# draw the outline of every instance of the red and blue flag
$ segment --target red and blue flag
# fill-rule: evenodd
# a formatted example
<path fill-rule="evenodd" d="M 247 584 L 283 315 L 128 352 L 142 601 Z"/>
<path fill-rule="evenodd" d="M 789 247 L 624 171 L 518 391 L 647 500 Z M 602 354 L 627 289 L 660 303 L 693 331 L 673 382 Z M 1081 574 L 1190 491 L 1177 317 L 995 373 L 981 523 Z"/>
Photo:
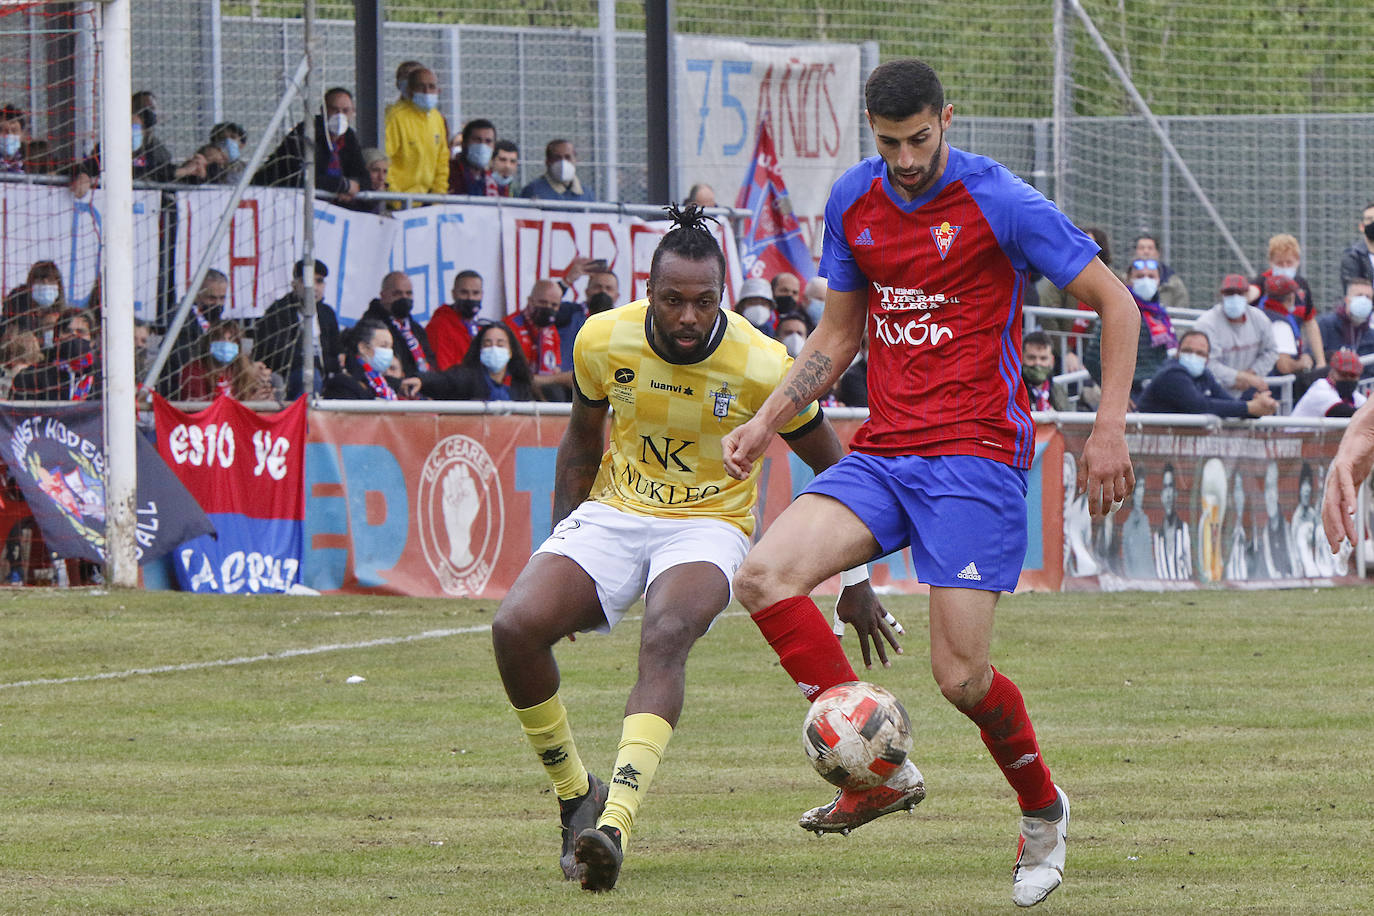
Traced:
<path fill-rule="evenodd" d="M 816 274 L 815 263 L 805 243 L 783 179 L 767 117 L 760 119 L 756 148 L 735 205 L 752 213 L 745 220 L 738 239 L 744 276 L 770 278 L 781 272 L 792 272 L 805 282 Z"/>

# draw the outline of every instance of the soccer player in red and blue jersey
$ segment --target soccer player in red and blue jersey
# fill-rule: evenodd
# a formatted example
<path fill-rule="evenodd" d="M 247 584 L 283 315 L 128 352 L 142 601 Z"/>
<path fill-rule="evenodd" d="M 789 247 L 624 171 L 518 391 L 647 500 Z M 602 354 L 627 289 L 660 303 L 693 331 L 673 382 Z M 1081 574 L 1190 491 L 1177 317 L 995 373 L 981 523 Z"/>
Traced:
<path fill-rule="evenodd" d="M 990 661 L 990 640 L 997 597 L 1017 584 L 1027 545 L 1026 490 L 1035 432 L 1021 376 L 1022 301 L 1034 270 L 1100 313 L 1102 325 L 1102 401 L 1079 465 L 1077 485 L 1096 516 L 1125 500 L 1135 484 L 1123 432 L 1140 318 L 1129 292 L 1098 258 L 1098 247 L 1043 196 L 995 161 L 947 146 L 952 111 L 936 73 L 920 60 L 897 60 L 876 67 L 865 88 L 867 112 L 880 155 L 861 162 L 836 181 L 827 204 L 821 272 L 830 284 L 823 316 L 786 378 L 753 419 L 730 433 L 722 444 L 728 469 L 746 474 L 779 427 L 814 397 L 829 390 L 854 356 L 867 327 L 870 418 L 854 437 L 850 454 L 821 475 L 770 527 L 737 573 L 734 589 L 795 680 L 825 689 L 827 672 L 841 671 L 835 642 L 815 637 L 820 613 L 807 595 L 828 576 L 910 545 L 919 579 L 930 587 L 930 651 L 933 674 L 944 696 L 979 727 L 982 739 L 1017 795 L 1022 814 L 1012 900 L 1023 907 L 1036 904 L 1062 882 L 1069 807 L 1043 759 L 1021 693 Z M 842 791 L 832 804 L 805 813 L 802 827 L 842 833 L 879 815 L 911 805 L 903 787 L 890 784 L 865 793 Z"/>

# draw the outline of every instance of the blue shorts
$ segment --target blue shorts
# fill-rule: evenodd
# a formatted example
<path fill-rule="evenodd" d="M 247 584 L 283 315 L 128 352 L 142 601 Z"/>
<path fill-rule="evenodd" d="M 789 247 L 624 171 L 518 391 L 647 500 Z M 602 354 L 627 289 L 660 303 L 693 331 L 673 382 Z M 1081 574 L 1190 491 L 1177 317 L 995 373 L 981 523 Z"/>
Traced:
<path fill-rule="evenodd" d="M 1027 472 L 986 458 L 970 456 L 879 456 L 852 452 L 818 476 L 803 492 L 830 496 L 847 506 L 868 528 L 878 543 L 880 557 L 910 545 L 919 581 L 929 586 L 1014 592 L 1027 550 Z"/>

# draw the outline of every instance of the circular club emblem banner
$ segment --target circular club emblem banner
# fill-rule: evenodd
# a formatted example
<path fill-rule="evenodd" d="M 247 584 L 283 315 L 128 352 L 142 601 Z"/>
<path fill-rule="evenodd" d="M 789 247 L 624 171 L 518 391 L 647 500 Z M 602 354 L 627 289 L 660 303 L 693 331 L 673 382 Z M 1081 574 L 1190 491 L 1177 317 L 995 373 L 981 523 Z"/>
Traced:
<path fill-rule="evenodd" d="M 446 594 L 462 597 L 480 594 L 489 579 L 500 551 L 504 519 L 503 498 L 495 464 L 486 450 L 478 441 L 463 435 L 453 435 L 442 440 L 430 451 L 421 473 L 416 506 L 421 543 L 426 561 Z"/>

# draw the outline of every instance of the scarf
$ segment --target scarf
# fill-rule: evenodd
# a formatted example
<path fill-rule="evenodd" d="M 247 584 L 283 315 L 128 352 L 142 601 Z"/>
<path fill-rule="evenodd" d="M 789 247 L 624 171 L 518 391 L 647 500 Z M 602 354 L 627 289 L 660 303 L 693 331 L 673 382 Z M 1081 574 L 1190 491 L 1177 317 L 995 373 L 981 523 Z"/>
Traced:
<path fill-rule="evenodd" d="M 1041 411 L 1047 411 L 1052 409 L 1050 397 L 1051 391 L 1051 382 L 1048 380 L 1037 386 L 1027 386 L 1032 402 L 1032 410 Z"/>
<path fill-rule="evenodd" d="M 366 380 L 376 396 L 384 400 L 398 400 L 397 395 L 387 382 L 384 376 L 374 370 L 369 365 L 363 364 L 363 371 Z"/>
<path fill-rule="evenodd" d="M 423 349 L 416 335 L 412 332 L 410 319 L 393 319 L 395 324 L 401 331 L 408 349 L 414 359 L 418 372 L 427 372 L 430 368 Z"/>
<path fill-rule="evenodd" d="M 561 371 L 561 341 L 556 326 L 552 325 L 542 328 L 532 328 L 523 315 L 518 315 L 516 320 L 508 323 L 519 342 L 528 362 L 535 368 L 537 374 L 554 374 Z M 539 336 L 536 342 L 533 333 L 537 331 Z"/>
<path fill-rule="evenodd" d="M 1132 296 L 1135 300 L 1150 335 L 1151 346 L 1164 346 L 1171 349 L 1177 347 L 1177 338 L 1166 310 L 1158 302 L 1142 300 L 1132 292 Z"/>
<path fill-rule="evenodd" d="M 69 373 L 71 378 L 69 389 L 69 400 L 80 401 L 88 398 L 93 388 L 94 374 L 89 371 L 94 364 L 94 357 L 93 352 L 89 352 L 84 355 L 68 361 L 62 364 Z"/>

